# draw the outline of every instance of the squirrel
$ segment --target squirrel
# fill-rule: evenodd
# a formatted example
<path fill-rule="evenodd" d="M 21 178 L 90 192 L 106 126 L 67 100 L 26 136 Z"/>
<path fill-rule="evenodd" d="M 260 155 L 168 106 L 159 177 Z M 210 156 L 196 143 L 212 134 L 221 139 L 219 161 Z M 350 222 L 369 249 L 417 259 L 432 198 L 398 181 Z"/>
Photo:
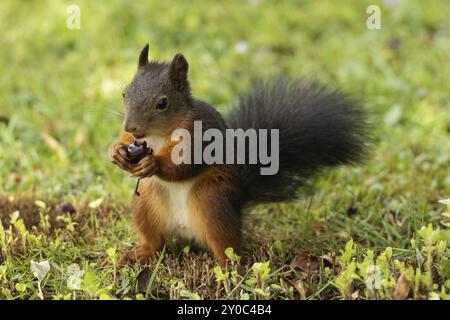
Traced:
<path fill-rule="evenodd" d="M 122 256 L 121 263 L 134 262 L 146 263 L 160 248 L 169 235 L 175 234 L 205 246 L 222 265 L 226 263 L 225 250 L 230 246 L 237 253 L 241 248 L 241 218 L 243 209 L 256 203 L 285 201 L 295 199 L 303 187 L 308 185 L 312 178 L 324 168 L 357 163 L 366 158 L 368 142 L 368 116 L 357 100 L 339 90 L 330 89 L 305 80 L 293 82 L 280 77 L 270 82 L 256 82 L 248 94 L 241 96 L 236 104 L 224 118 L 210 104 L 193 98 L 188 77 L 189 64 L 183 54 L 177 53 L 170 63 L 148 60 L 148 43 L 139 54 L 137 71 L 133 79 L 123 92 L 124 108 L 123 132 L 119 142 L 111 145 L 109 153 L 110 161 L 133 176 L 142 179 L 132 209 L 132 221 L 139 237 L 139 245 Z M 170 157 L 176 142 L 170 136 L 175 129 L 182 128 L 192 132 L 194 121 L 202 121 L 203 130 L 214 128 L 223 132 L 228 128 L 279 129 L 279 171 L 273 175 L 261 175 L 259 164 L 175 164 Z M 144 141 L 153 151 L 134 164 L 127 156 L 125 146 L 135 140 Z"/>

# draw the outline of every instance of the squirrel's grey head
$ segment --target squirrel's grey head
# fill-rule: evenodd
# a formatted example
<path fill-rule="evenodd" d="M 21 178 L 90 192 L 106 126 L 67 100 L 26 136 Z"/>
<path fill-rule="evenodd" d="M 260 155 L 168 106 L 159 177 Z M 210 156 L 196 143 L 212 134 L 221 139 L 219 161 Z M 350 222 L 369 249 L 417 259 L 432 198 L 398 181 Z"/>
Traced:
<path fill-rule="evenodd" d="M 188 62 L 182 54 L 178 53 L 170 63 L 149 61 L 148 56 L 149 47 L 148 43 L 142 50 L 139 56 L 138 63 L 138 69 L 132 81 L 126 88 L 123 94 L 125 107 L 124 130 L 132 134 L 137 139 L 153 135 L 163 136 L 170 135 L 173 130 L 182 125 L 182 121 L 186 119 L 186 114 L 192 105 L 192 99 L 187 75 L 188 71 Z"/>

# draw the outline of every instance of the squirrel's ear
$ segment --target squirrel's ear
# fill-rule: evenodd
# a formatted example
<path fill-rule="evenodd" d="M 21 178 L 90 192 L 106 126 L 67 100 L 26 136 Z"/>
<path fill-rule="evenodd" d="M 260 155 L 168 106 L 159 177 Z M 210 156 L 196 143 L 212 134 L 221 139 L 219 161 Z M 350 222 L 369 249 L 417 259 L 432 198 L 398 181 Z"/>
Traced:
<path fill-rule="evenodd" d="M 187 61 L 184 56 L 180 53 L 176 54 L 171 63 L 169 69 L 169 76 L 171 80 L 178 84 L 182 86 L 187 82 L 187 75 L 189 66 Z"/>
<path fill-rule="evenodd" d="M 142 50 L 139 56 L 138 66 L 139 68 L 144 66 L 148 64 L 149 62 L 148 58 L 149 44 L 146 44 L 146 45 Z"/>

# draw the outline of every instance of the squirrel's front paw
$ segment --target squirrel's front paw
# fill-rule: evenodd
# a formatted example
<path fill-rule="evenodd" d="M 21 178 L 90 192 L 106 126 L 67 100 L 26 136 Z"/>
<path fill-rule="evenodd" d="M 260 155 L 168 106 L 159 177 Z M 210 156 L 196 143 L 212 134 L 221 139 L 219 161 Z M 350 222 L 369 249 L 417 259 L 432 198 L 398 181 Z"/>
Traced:
<path fill-rule="evenodd" d="M 124 144 L 118 143 L 119 144 L 115 144 L 111 145 L 109 152 L 109 157 L 112 163 L 116 164 L 118 166 L 122 169 L 126 171 L 130 171 L 133 165 L 127 158 L 126 150 L 125 149 Z"/>
<path fill-rule="evenodd" d="M 129 172 L 133 175 L 132 176 L 141 178 L 145 177 L 149 177 L 155 174 L 157 170 L 157 164 L 153 155 L 147 155 L 136 164 L 138 165 L 134 166 Z"/>

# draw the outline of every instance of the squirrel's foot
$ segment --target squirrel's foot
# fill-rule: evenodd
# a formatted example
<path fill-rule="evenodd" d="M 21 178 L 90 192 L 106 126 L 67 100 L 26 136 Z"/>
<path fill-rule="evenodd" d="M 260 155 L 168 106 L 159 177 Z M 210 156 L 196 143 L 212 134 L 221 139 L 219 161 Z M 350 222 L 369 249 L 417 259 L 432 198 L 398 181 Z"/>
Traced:
<path fill-rule="evenodd" d="M 121 267 L 127 264 L 133 264 L 137 263 L 143 265 L 148 264 L 151 259 L 154 255 L 155 251 L 150 248 L 149 247 L 141 245 L 133 249 L 125 251 L 117 263 L 118 267 Z"/>
<path fill-rule="evenodd" d="M 130 170 L 130 173 L 135 177 L 149 177 L 155 174 L 157 170 L 157 164 L 154 156 L 152 155 L 148 155 L 139 161 L 137 165 Z"/>

